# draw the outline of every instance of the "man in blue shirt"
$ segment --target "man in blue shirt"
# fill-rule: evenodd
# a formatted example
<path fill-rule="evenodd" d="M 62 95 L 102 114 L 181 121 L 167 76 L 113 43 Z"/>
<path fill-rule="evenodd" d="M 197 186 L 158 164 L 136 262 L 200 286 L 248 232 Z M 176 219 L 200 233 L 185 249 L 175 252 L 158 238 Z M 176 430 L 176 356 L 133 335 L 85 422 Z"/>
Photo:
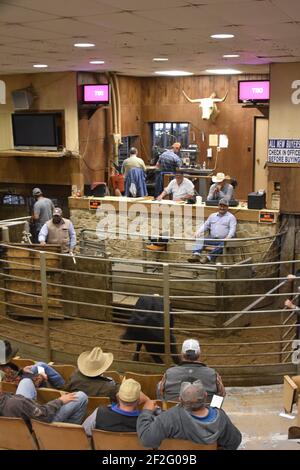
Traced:
<path fill-rule="evenodd" d="M 187 260 L 190 262 L 197 262 L 204 263 L 212 261 L 216 258 L 217 255 L 222 254 L 223 250 L 224 242 L 219 240 L 233 238 L 235 237 L 237 221 L 234 215 L 228 212 L 228 203 L 227 199 L 223 198 L 219 202 L 219 211 L 210 215 L 206 221 L 195 234 L 196 238 L 207 231 L 209 231 L 209 235 L 207 239 L 205 238 L 198 243 L 196 245 L 193 251 L 193 256 Z M 215 246 L 215 248 L 211 251 L 209 255 L 202 257 L 200 256 L 202 251 L 205 246 Z"/>
<path fill-rule="evenodd" d="M 179 156 L 181 145 L 179 142 L 175 142 L 170 149 L 165 150 L 160 156 L 156 165 L 158 170 L 156 174 L 155 189 L 155 197 L 158 197 L 162 192 L 164 188 L 163 181 L 163 173 L 165 172 L 170 173 L 174 172 L 175 173 L 177 168 L 178 168 L 182 165 L 182 161 Z"/>

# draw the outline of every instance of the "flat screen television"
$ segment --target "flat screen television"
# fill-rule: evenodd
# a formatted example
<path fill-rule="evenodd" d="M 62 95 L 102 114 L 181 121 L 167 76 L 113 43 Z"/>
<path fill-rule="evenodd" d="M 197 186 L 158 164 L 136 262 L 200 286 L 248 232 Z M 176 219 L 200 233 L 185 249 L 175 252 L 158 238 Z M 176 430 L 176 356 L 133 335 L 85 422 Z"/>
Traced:
<path fill-rule="evenodd" d="M 58 150 L 59 147 L 63 146 L 62 137 L 62 114 L 58 112 L 42 112 L 38 113 L 18 113 L 12 114 L 12 123 L 14 148 L 20 150 Z"/>
<path fill-rule="evenodd" d="M 270 84 L 269 80 L 257 80 L 251 81 L 247 80 L 243 80 L 238 82 L 238 102 L 241 103 L 249 102 L 256 103 L 264 103 L 269 101 L 270 95 Z"/>
<path fill-rule="evenodd" d="M 81 101 L 83 104 L 87 104 L 102 105 L 100 104 L 108 105 L 110 102 L 110 88 L 109 84 L 87 84 L 81 86 Z"/>

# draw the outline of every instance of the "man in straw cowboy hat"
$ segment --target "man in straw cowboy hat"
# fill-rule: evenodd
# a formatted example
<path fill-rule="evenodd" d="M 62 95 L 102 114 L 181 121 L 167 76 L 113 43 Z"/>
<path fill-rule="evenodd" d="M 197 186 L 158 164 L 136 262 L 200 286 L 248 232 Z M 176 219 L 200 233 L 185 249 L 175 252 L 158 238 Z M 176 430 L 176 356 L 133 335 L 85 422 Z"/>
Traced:
<path fill-rule="evenodd" d="M 69 382 L 66 386 L 66 390 L 71 391 L 83 391 L 90 396 L 109 396 L 114 400 L 118 387 L 114 380 L 108 377 L 102 375 L 111 365 L 113 361 L 113 353 L 104 353 L 100 347 L 95 347 L 90 351 L 86 351 L 80 354 L 77 361 L 77 368 L 70 378 Z"/>
<path fill-rule="evenodd" d="M 209 194 L 208 192 L 207 200 L 219 200 L 223 198 L 225 198 L 229 201 L 233 199 L 233 186 L 227 182 L 225 181 L 230 177 L 226 177 L 224 173 L 220 172 L 216 174 L 218 175 L 212 176 L 212 181 L 213 183 L 210 187 Z"/>
<path fill-rule="evenodd" d="M 84 421 L 83 426 L 87 435 L 90 436 L 92 433 L 92 429 L 99 429 L 114 432 L 136 432 L 136 427 L 137 419 L 140 413 L 138 406 L 145 403 L 149 398 L 141 390 L 141 385 L 133 379 L 124 379 L 117 395 L 117 403 L 107 406 L 100 406 Z"/>

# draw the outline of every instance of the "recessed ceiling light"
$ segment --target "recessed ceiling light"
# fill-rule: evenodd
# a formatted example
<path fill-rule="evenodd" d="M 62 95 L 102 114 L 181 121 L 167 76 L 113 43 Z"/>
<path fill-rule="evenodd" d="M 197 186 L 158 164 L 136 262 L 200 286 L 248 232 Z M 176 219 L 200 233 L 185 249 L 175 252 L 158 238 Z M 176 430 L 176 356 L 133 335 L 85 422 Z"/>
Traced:
<path fill-rule="evenodd" d="M 75 47 L 88 48 L 95 47 L 95 44 L 91 43 L 75 43 L 74 46 Z"/>
<path fill-rule="evenodd" d="M 49 66 L 45 64 L 34 64 L 33 67 L 36 68 L 46 68 Z"/>
<path fill-rule="evenodd" d="M 88 63 L 93 64 L 103 64 L 106 62 L 102 60 L 93 60 Z"/>
<path fill-rule="evenodd" d="M 224 53 L 223 58 L 237 58 L 241 56 L 238 54 L 225 54 Z"/>
<path fill-rule="evenodd" d="M 239 74 L 243 72 L 241 71 L 236 69 L 232 69 L 226 68 L 228 69 L 206 69 L 206 72 L 212 74 L 228 75 L 235 74 Z"/>
<path fill-rule="evenodd" d="M 193 75 L 193 73 L 184 71 L 175 70 L 171 70 L 169 71 L 156 71 L 155 74 L 166 76 L 182 76 Z"/>
<path fill-rule="evenodd" d="M 222 39 L 232 38 L 235 36 L 232 34 L 223 33 L 219 34 L 214 34 L 210 36 L 211 38 Z"/>
<path fill-rule="evenodd" d="M 158 62 L 168 61 L 168 58 L 156 57 L 157 58 L 153 58 L 152 60 Z"/>

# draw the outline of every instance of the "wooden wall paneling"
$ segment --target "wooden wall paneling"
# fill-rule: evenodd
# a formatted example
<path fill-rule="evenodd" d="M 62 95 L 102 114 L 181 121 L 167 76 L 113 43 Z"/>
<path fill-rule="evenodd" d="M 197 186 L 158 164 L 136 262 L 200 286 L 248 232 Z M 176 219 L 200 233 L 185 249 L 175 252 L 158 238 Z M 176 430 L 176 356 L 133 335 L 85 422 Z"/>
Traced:
<path fill-rule="evenodd" d="M 32 110 L 63 110 L 65 119 L 65 128 L 66 148 L 71 151 L 78 151 L 78 127 L 77 104 L 77 85 L 75 72 L 60 72 L 56 73 L 41 73 L 27 74 L 5 75 L 0 77 L 5 81 L 7 89 L 7 104 L 1 105 L 0 120 L 0 149 L 9 149 L 13 148 L 13 143 L 11 121 L 11 114 L 14 110 L 11 93 L 14 90 L 28 87 L 32 85 L 38 97 L 33 103 Z"/>
<path fill-rule="evenodd" d="M 191 129 L 191 138 L 195 137 L 195 141 L 198 145 L 200 150 L 199 163 L 206 161 L 206 166 L 212 168 L 216 167 L 215 171 L 222 171 L 237 178 L 238 182 L 236 193 L 237 198 L 246 199 L 249 192 L 253 191 L 253 152 L 254 130 L 254 116 L 262 114 L 256 108 L 247 109 L 237 102 L 237 88 L 238 80 L 247 79 L 267 78 L 268 76 L 250 75 L 222 77 L 214 76 L 208 76 L 169 78 L 142 78 L 142 138 L 151 150 L 151 136 L 149 130 L 149 123 L 154 121 L 189 122 Z M 218 103 L 219 115 L 215 122 L 202 120 L 202 113 L 197 104 L 192 104 L 187 101 L 182 93 L 182 88 L 192 98 L 209 97 L 212 92 L 216 92 L 218 97 L 222 98 L 228 89 L 228 95 L 225 102 Z M 216 163 L 216 148 L 213 148 L 213 157 L 210 161 L 206 158 L 209 139 L 209 134 L 226 134 L 229 139 L 229 149 L 221 149 Z"/>
<path fill-rule="evenodd" d="M 107 156 L 106 141 L 107 137 L 106 120 L 106 111 L 104 107 L 99 107 L 91 117 L 88 110 L 85 112 L 80 112 L 79 126 L 80 144 L 81 170 L 84 176 L 84 180 L 87 184 L 96 181 L 105 181 L 105 173 Z"/>
<path fill-rule="evenodd" d="M 300 165 L 291 164 L 288 166 L 283 167 L 282 165 L 278 165 L 269 163 L 268 166 L 269 174 L 268 178 L 271 185 L 271 182 L 280 182 L 280 212 L 287 214 L 300 214 L 300 198 L 298 197 L 299 193 Z"/>
<path fill-rule="evenodd" d="M 21 183 L 39 185 L 47 184 L 66 185 L 78 184 L 80 177 L 79 159 L 70 157 L 47 158 L 13 157 L 4 157 L 0 156 L 0 165 L 1 169 L 0 176 L 0 182 L 9 184 L 12 183 Z"/>
<path fill-rule="evenodd" d="M 122 136 L 141 136 L 141 79 L 133 77 L 118 77 L 119 82 L 119 86 L 121 107 L 121 132 Z M 142 151 L 140 143 L 138 145 L 138 149 L 142 157 Z"/>

